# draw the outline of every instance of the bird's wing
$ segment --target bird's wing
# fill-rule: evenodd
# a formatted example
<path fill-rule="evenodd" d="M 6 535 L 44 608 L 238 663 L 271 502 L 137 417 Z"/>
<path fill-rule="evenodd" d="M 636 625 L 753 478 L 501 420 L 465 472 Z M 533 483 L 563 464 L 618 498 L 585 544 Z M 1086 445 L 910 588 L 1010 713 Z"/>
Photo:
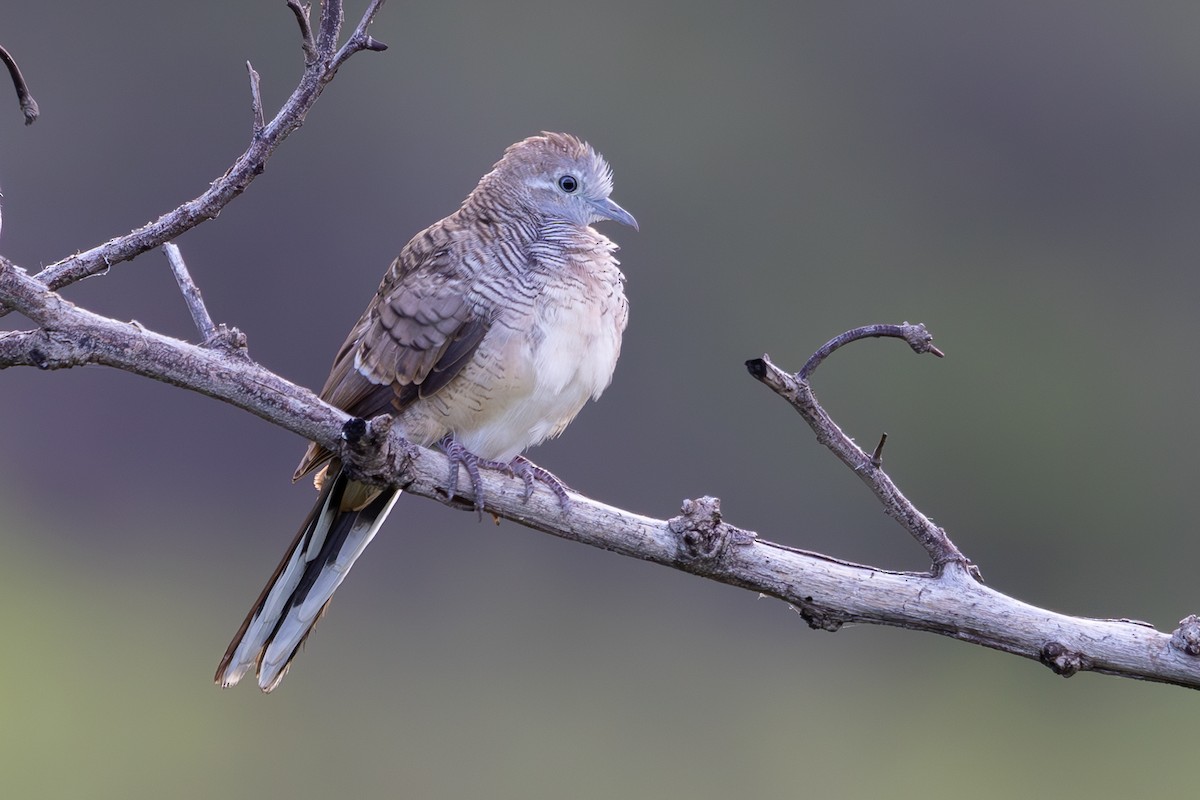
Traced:
<path fill-rule="evenodd" d="M 449 383 L 466 365 L 486 334 L 491 320 L 474 309 L 468 296 L 473 276 L 466 268 L 453 243 L 419 234 L 392 264 L 373 300 L 340 349 L 321 394 L 323 400 L 359 418 L 369 418 L 382 413 L 400 411 L 419 398 L 428 397 Z M 297 479 L 329 459 L 331 454 L 313 443 L 294 474 Z"/>

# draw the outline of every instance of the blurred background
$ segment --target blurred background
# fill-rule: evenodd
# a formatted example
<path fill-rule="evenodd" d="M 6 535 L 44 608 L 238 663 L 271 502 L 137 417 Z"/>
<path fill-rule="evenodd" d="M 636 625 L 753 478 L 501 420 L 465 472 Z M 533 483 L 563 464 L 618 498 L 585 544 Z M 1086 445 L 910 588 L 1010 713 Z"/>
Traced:
<path fill-rule="evenodd" d="M 924 321 L 948 358 L 915 358 L 899 341 L 868 341 L 838 353 L 816 375 L 817 394 L 846 431 L 868 446 L 888 431 L 887 468 L 910 498 L 947 529 L 996 589 L 1063 613 L 1148 620 L 1165 631 L 1200 606 L 1195 577 L 1196 330 L 1200 239 L 1200 7 L 1195 4 L 556 2 L 386 4 L 371 32 L 391 49 L 355 56 L 245 195 L 178 242 L 215 318 L 247 332 L 252 357 L 291 380 L 319 389 L 335 350 L 408 237 L 453 210 L 509 143 L 546 128 L 587 137 L 615 168 L 615 195 L 643 229 L 604 228 L 620 245 L 633 313 L 612 388 L 533 458 L 591 497 L 642 513 L 670 517 L 685 497 L 720 495 L 727 520 L 773 540 L 891 569 L 924 569 L 922 552 L 781 400 L 747 376 L 742 362 L 765 352 L 792 370 L 831 335 L 867 322 Z M 402 502 L 276 694 L 212 686 L 216 662 L 310 506 L 311 486 L 288 481 L 305 445 L 294 436 L 217 402 L 109 369 L 11 370 L 0 374 L 0 622 L 7 654 L 0 669 L 0 792 L 9 797 L 769 797 L 1146 796 L 1191 786 L 1197 695 L 1183 689 L 1082 674 L 1066 682 L 1035 663 L 932 636 L 864 626 L 818 634 L 777 601 L 410 498 Z M 31 270 L 127 231 L 200 193 L 246 146 L 251 122 L 245 60 L 259 70 L 268 114 L 284 100 L 302 69 L 296 24 L 282 2 L 6 3 L 0 35 L 25 72 L 44 117 L 26 129 L 6 83 L 0 87 L 2 253 Z M 85 307 L 192 340 L 196 336 L 162 254 L 154 251 L 64 292 Z"/>

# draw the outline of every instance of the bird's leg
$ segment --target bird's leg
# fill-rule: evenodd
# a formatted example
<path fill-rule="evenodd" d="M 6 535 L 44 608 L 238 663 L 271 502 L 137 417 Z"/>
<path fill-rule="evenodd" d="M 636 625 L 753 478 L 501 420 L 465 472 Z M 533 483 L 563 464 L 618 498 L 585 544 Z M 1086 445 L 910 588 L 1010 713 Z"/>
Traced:
<path fill-rule="evenodd" d="M 453 500 L 457 493 L 459 478 L 459 469 L 460 465 L 466 469 L 471 483 L 474 495 L 474 505 L 481 518 L 484 498 L 484 493 L 480 471 L 480 466 L 488 464 L 464 447 L 453 434 L 447 434 L 438 444 L 450 461 L 450 470 L 446 490 L 448 500 Z"/>

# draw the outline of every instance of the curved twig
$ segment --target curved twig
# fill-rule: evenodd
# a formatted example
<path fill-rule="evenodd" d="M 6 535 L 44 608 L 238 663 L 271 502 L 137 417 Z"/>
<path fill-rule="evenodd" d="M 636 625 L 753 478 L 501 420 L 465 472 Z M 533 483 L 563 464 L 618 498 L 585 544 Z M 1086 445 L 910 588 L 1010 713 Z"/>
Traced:
<path fill-rule="evenodd" d="M 905 322 L 900 325 L 888 324 L 876 324 L 859 327 L 843 333 L 827 342 L 812 355 L 796 375 L 797 379 L 806 381 L 819 365 L 838 348 L 857 340 L 865 338 L 891 337 L 904 339 L 917 354 L 928 352 L 940 358 L 944 357 L 944 353 L 932 344 L 933 338 L 922 324 L 912 324 Z"/>
<path fill-rule="evenodd" d="M 30 125 L 38 119 L 40 112 L 38 104 L 30 92 L 24 77 L 15 60 L 4 47 L 0 45 L 0 59 L 6 66 L 15 89 L 21 110 L 24 115 L 26 125 Z"/>

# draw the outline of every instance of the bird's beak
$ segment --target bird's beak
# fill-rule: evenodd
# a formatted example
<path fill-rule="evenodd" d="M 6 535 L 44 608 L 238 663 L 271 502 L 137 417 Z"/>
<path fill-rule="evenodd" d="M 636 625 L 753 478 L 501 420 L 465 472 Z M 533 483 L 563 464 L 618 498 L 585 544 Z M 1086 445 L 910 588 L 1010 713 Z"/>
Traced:
<path fill-rule="evenodd" d="M 640 230 L 639 226 L 636 220 L 632 215 L 611 199 L 607 198 L 594 203 L 594 207 L 601 218 L 612 220 L 625 225 L 632 227 L 636 230 Z"/>

